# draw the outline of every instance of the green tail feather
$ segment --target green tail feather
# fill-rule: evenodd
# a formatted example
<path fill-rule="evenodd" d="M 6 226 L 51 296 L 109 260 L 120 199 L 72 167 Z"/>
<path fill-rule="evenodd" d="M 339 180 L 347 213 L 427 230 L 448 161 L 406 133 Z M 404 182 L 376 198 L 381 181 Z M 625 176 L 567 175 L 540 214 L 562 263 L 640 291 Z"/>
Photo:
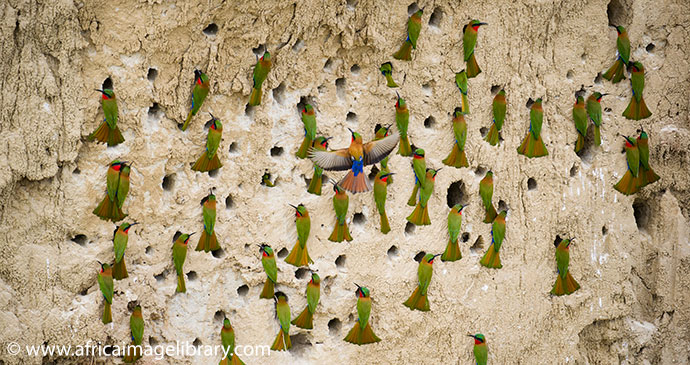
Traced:
<path fill-rule="evenodd" d="M 307 247 L 302 248 L 298 241 L 290 253 L 285 259 L 285 262 L 298 267 L 307 266 L 314 261 L 312 261 L 308 254 Z"/>
<path fill-rule="evenodd" d="M 398 86 L 393 79 L 391 75 L 385 75 L 385 77 L 387 81 L 387 87 L 391 88 L 395 88 L 398 87 Z"/>
<path fill-rule="evenodd" d="M 497 215 L 497 212 L 494 207 L 492 203 L 488 208 L 485 208 L 485 217 L 483 221 L 485 223 L 493 223 L 493 222 Z"/>
<path fill-rule="evenodd" d="M 192 170 L 202 172 L 206 172 L 215 170 L 223 166 L 220 161 L 218 157 L 218 153 L 215 153 L 210 160 L 206 151 L 204 151 L 197 161 L 192 167 Z"/>
<path fill-rule="evenodd" d="M 257 106 L 261 104 L 262 93 L 262 89 L 260 88 L 252 88 L 252 91 L 250 95 L 249 105 L 252 106 Z"/>
<path fill-rule="evenodd" d="M 480 262 L 481 265 L 489 268 L 495 268 L 499 269 L 502 268 L 500 257 L 500 253 L 494 249 L 494 245 L 492 243 L 483 257 Z"/>
<path fill-rule="evenodd" d="M 182 127 L 182 131 L 186 131 L 191 120 L 194 114 L 193 115 L 193 110 L 190 110 L 190 111 Z"/>
<path fill-rule="evenodd" d="M 602 76 L 604 78 L 610 81 L 615 84 L 621 81 L 624 77 L 624 71 L 625 69 L 624 64 L 619 57 L 614 63 Z"/>
<path fill-rule="evenodd" d="M 600 127 L 595 125 L 594 126 L 594 141 L 597 146 L 601 145 Z"/>
<path fill-rule="evenodd" d="M 548 151 L 547 151 L 541 136 L 535 140 L 531 132 L 528 132 L 522 143 L 518 148 L 518 153 L 523 155 L 529 158 L 540 157 L 548 155 Z"/>
<path fill-rule="evenodd" d="M 574 149 L 576 153 L 580 151 L 584 146 L 584 137 L 580 134 L 578 132 L 578 137 L 576 143 L 575 142 L 575 147 Z"/>
<path fill-rule="evenodd" d="M 478 65 L 473 51 L 469 59 L 468 59 L 466 67 L 467 75 L 468 78 L 472 78 L 477 76 L 478 74 L 482 72 Z"/>
<path fill-rule="evenodd" d="M 430 218 L 428 212 L 428 206 L 422 207 L 420 202 L 418 203 L 415 208 L 413 212 L 407 218 L 408 221 L 416 225 L 431 225 Z"/>
<path fill-rule="evenodd" d="M 639 104 L 635 98 L 633 95 L 628 106 L 622 115 L 628 119 L 634 120 L 638 120 L 645 119 L 651 116 L 652 114 L 647 107 L 645 102 L 643 98 L 641 98 Z"/>
<path fill-rule="evenodd" d="M 399 147 L 397 154 L 401 155 L 402 156 L 411 156 L 412 154 L 412 149 L 407 135 L 403 136 L 401 134 L 400 138 Z"/>
<path fill-rule="evenodd" d="M 184 273 L 180 273 L 177 277 L 177 285 L 176 292 L 185 293 L 186 291 L 186 286 L 184 277 Z"/>
<path fill-rule="evenodd" d="M 309 310 L 308 306 L 307 306 L 300 315 L 291 322 L 294 325 L 300 328 L 307 329 L 313 329 L 313 315 Z"/>
<path fill-rule="evenodd" d="M 465 152 L 464 150 L 460 150 L 457 143 L 455 143 L 449 155 L 442 162 L 446 165 L 458 168 L 465 167 L 469 167 Z"/>
<path fill-rule="evenodd" d="M 87 139 L 91 141 L 96 140 L 101 143 L 107 143 L 108 147 L 114 146 L 121 143 L 125 141 L 117 125 L 112 130 L 109 126 L 106 121 L 103 121 L 97 129 Z"/>
<path fill-rule="evenodd" d="M 407 205 L 411 206 L 415 206 L 417 201 L 417 197 L 419 188 L 419 184 L 415 184 L 412 194 L 408 200 Z"/>
<path fill-rule="evenodd" d="M 358 322 L 356 322 L 353 327 L 348 334 L 344 339 L 344 341 L 355 344 L 360 345 L 378 342 L 382 340 L 376 336 L 371 328 L 369 321 L 363 329 Z"/>
<path fill-rule="evenodd" d="M 291 340 L 288 334 L 286 334 L 280 329 L 271 347 L 271 350 L 276 351 L 286 351 L 290 349 L 292 347 Z"/>
<path fill-rule="evenodd" d="M 551 291 L 551 294 L 558 296 L 571 294 L 580 288 L 580 286 L 574 279 L 568 271 L 566 274 L 565 280 L 561 275 L 557 275 L 557 278 Z"/>
<path fill-rule="evenodd" d="M 307 155 L 308 151 L 312 144 L 312 140 L 309 137 L 305 136 L 302 143 L 300 147 L 296 153 L 296 157 L 303 159 L 307 157 Z"/>
<path fill-rule="evenodd" d="M 633 176 L 631 171 L 628 169 L 624 175 L 617 184 L 614 185 L 614 188 L 621 193 L 625 195 L 630 195 L 634 194 L 639 191 L 639 183 L 638 179 Z"/>
<path fill-rule="evenodd" d="M 445 262 L 450 262 L 460 260 L 462 257 L 461 251 L 459 247 L 459 243 L 457 239 L 453 241 L 449 239 L 447 246 L 444 252 L 441 257 L 441 260 Z"/>
<path fill-rule="evenodd" d="M 125 262 L 125 257 L 123 256 L 121 260 L 118 262 L 113 263 L 112 272 L 113 279 L 117 280 L 121 280 L 128 277 L 128 274 Z"/>
<path fill-rule="evenodd" d="M 342 242 L 343 240 L 352 241 L 352 237 L 351 237 L 346 221 L 341 224 L 337 222 L 332 233 L 329 238 L 330 241 L 335 242 Z"/>
<path fill-rule="evenodd" d="M 407 301 L 403 303 L 404 305 L 412 310 L 429 311 L 430 309 L 429 303 L 428 299 L 426 295 L 422 295 L 418 286 Z"/>
<path fill-rule="evenodd" d="M 494 123 L 492 125 L 488 133 L 485 138 L 485 142 L 486 140 L 490 145 L 495 146 L 498 144 L 499 140 L 499 133 Z"/>
<path fill-rule="evenodd" d="M 102 323 L 104 324 L 111 323 L 112 321 L 111 304 L 106 301 L 104 301 L 104 310 L 102 318 Z"/>
<path fill-rule="evenodd" d="M 380 221 L 381 226 L 380 231 L 385 234 L 386 234 L 391 231 L 388 218 L 386 213 L 385 210 L 380 214 Z"/>
<path fill-rule="evenodd" d="M 403 60 L 410 61 L 411 59 L 411 55 L 412 45 L 408 40 L 404 41 L 399 50 L 395 53 L 393 55 L 394 58 L 399 60 Z"/>
<path fill-rule="evenodd" d="M 308 192 L 315 195 L 321 195 L 322 187 L 322 169 L 320 172 L 316 169 L 321 169 L 317 167 L 316 167 L 312 178 L 308 187 Z"/>
<path fill-rule="evenodd" d="M 274 295 L 274 283 L 268 278 L 267 278 L 263 287 L 263 289 L 260 295 L 260 298 L 265 299 L 273 299 Z"/>

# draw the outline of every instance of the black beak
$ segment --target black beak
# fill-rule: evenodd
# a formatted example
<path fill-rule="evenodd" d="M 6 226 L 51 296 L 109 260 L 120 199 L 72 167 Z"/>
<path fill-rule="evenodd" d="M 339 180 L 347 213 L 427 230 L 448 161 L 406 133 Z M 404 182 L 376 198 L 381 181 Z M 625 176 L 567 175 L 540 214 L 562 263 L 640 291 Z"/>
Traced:
<path fill-rule="evenodd" d="M 398 92 L 396 91 L 397 98 L 400 99 L 400 96 Z"/>
<path fill-rule="evenodd" d="M 100 89 L 95 89 L 93 90 L 98 91 L 102 93 L 103 94 L 105 94 L 104 90 Z"/>
<path fill-rule="evenodd" d="M 190 237 L 196 233 L 197 232 L 192 232 L 194 233 L 189 234 L 189 238 Z"/>
<path fill-rule="evenodd" d="M 139 222 L 135 222 L 131 224 L 130 225 L 131 228 L 133 226 L 139 224 Z"/>
<path fill-rule="evenodd" d="M 299 209 L 297 207 L 291 204 L 287 204 L 296 210 Z"/>
<path fill-rule="evenodd" d="M 353 283 L 358 287 L 356 288 L 361 289 L 361 286 L 356 283 Z"/>
<path fill-rule="evenodd" d="M 482 22 L 478 23 L 479 26 L 488 25 L 488 24 L 489 23 Z"/>

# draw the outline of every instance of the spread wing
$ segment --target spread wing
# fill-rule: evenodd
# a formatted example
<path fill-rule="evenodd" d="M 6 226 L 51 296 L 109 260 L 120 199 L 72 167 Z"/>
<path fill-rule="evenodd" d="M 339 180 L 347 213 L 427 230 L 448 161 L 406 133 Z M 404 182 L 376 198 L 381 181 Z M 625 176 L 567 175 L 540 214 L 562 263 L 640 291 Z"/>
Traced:
<path fill-rule="evenodd" d="M 326 170 L 333 170 L 338 171 L 349 170 L 352 166 L 352 162 L 347 148 L 333 151 L 319 151 L 312 147 L 309 149 L 309 157 L 316 165 Z"/>
<path fill-rule="evenodd" d="M 391 153 L 399 141 L 400 137 L 398 133 L 394 133 L 384 138 L 376 141 L 369 142 L 363 145 L 364 157 L 363 161 L 365 165 L 369 165 L 377 163 L 382 160 Z"/>

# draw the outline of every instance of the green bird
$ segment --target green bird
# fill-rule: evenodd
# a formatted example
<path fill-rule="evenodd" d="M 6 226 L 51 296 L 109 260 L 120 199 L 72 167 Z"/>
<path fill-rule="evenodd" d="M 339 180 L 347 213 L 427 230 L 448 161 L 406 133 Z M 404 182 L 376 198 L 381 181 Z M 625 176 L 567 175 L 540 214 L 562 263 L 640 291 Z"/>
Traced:
<path fill-rule="evenodd" d="M 463 114 L 470 114 L 470 108 L 468 96 L 468 77 L 466 72 L 463 68 L 463 70 L 455 74 L 455 81 L 456 85 L 461 93 L 461 103 L 460 112 Z"/>
<path fill-rule="evenodd" d="M 475 335 L 468 334 L 467 336 L 474 338 L 474 346 L 473 351 L 475 359 L 477 365 L 486 365 L 488 360 L 488 349 L 486 343 L 485 337 L 482 333 L 478 333 Z"/>
<path fill-rule="evenodd" d="M 96 208 L 94 209 L 93 214 L 104 220 L 110 220 L 114 222 L 124 219 L 127 215 L 123 213 L 119 205 L 118 191 L 122 168 L 126 166 L 126 162 L 121 162 L 116 159 L 110 163 L 107 173 L 106 195 Z M 125 201 L 123 197 L 121 201 Z"/>
<path fill-rule="evenodd" d="M 324 170 L 315 163 L 314 162 L 313 167 L 314 171 L 313 176 L 309 184 L 307 191 L 312 194 L 317 195 L 321 195 L 323 180 L 322 176 Z M 323 136 L 318 136 L 313 142 L 313 148 L 317 151 L 326 151 L 328 147 L 328 140 L 332 138 L 331 136 L 327 138 Z"/>
<path fill-rule="evenodd" d="M 595 143 L 597 146 L 601 145 L 601 141 L 600 128 L 602 124 L 602 108 L 600 103 L 603 96 L 607 95 L 609 94 L 602 94 L 598 92 L 594 92 L 587 98 L 586 103 L 586 110 L 589 118 L 594 125 L 594 135 Z"/>
<path fill-rule="evenodd" d="M 112 268 L 112 275 L 115 280 L 121 280 L 128 277 L 124 256 L 128 241 L 128 232 L 130 228 L 138 223 L 123 223 L 114 230 L 113 239 L 113 245 L 115 257 L 115 261 Z"/>
<path fill-rule="evenodd" d="M 371 311 L 371 305 L 372 303 L 369 289 L 355 284 L 358 287 L 354 294 L 358 297 L 357 304 L 358 319 L 348 334 L 344 339 L 344 341 L 355 344 L 360 345 L 378 342 L 381 341 L 374 333 L 369 322 Z"/>
<path fill-rule="evenodd" d="M 374 197 L 376 206 L 380 216 L 381 232 L 385 234 L 391 230 L 386 212 L 385 207 L 387 196 L 387 187 L 389 183 L 390 177 L 395 173 L 384 173 L 383 170 L 378 172 L 375 178 L 374 187 Z"/>
<path fill-rule="evenodd" d="M 417 201 L 417 195 L 420 187 L 424 186 L 426 175 L 425 151 L 421 148 L 417 148 L 414 153 L 413 157 L 412 166 L 415 178 L 415 184 L 411 196 L 408 200 L 407 204 L 410 206 L 415 206 Z"/>
<path fill-rule="evenodd" d="M 114 91 L 111 89 L 95 89 L 102 94 L 102 107 L 104 114 L 104 120 L 94 132 L 88 136 L 89 141 L 97 140 L 98 142 L 105 143 L 110 147 L 117 145 L 125 141 L 117 125 L 118 119 L 118 110 L 116 97 Z"/>
<path fill-rule="evenodd" d="M 346 219 L 349 203 L 349 198 L 345 190 L 333 181 L 331 181 L 333 185 L 333 189 L 335 193 L 333 197 L 333 205 L 336 215 L 336 224 L 329 238 L 330 241 L 335 242 L 342 242 L 343 240 L 352 241 L 347 224 Z"/>
<path fill-rule="evenodd" d="M 316 136 L 316 128 L 317 130 L 315 114 L 313 107 L 309 104 L 306 104 L 301 112 L 301 119 L 304 126 L 304 133 L 305 133 L 303 141 L 299 149 L 296 154 L 298 158 L 302 159 L 306 158 L 309 148 L 312 147 L 314 140 Z"/>
<path fill-rule="evenodd" d="M 101 269 L 98 275 L 97 279 L 101 293 L 102 293 L 105 300 L 104 305 L 104 309 L 102 319 L 103 324 L 112 323 L 112 318 L 111 307 L 113 299 L 113 284 L 112 269 L 110 265 L 106 263 L 100 263 Z"/>
<path fill-rule="evenodd" d="M 615 84 L 625 78 L 624 76 L 625 68 L 629 63 L 630 49 L 630 41 L 626 29 L 621 26 L 616 26 L 617 36 L 617 58 L 613 65 L 601 76 Z"/>
<path fill-rule="evenodd" d="M 277 282 L 277 268 L 275 256 L 273 249 L 269 246 L 265 244 L 260 244 L 260 252 L 262 255 L 261 262 L 265 272 L 267 276 L 267 278 L 262 291 L 259 297 L 265 299 L 270 299 L 274 297 L 274 288 Z"/>
<path fill-rule="evenodd" d="M 523 140 L 521 144 L 517 149 L 518 153 L 523 155 L 529 158 L 547 156 L 548 152 L 540 135 L 543 121 L 543 116 L 542 99 L 538 98 L 531 106 L 530 115 L 530 127 L 528 133 Z"/>
<path fill-rule="evenodd" d="M 644 82 L 644 68 L 642 64 L 636 61 L 637 62 L 632 62 L 631 73 L 632 97 L 628 106 L 622 116 L 632 120 L 639 120 L 649 118 L 652 114 L 651 112 L 647 107 L 643 98 Z"/>
<path fill-rule="evenodd" d="M 485 217 L 483 221 L 485 223 L 492 223 L 496 217 L 497 213 L 494 207 L 492 202 L 493 190 L 493 172 L 489 170 L 479 184 L 479 191 L 482 202 L 485 209 Z"/>
<path fill-rule="evenodd" d="M 407 61 L 411 60 L 411 50 L 417 48 L 417 42 L 421 29 L 421 18 L 423 14 L 423 10 L 420 9 L 416 12 L 408 19 L 407 26 L 407 37 L 397 52 L 393 54 L 394 59 L 403 60 Z"/>
<path fill-rule="evenodd" d="M 298 267 L 307 265 L 313 262 L 308 253 L 307 242 L 310 231 L 310 219 L 309 214 L 306 208 L 303 204 L 300 204 L 296 207 L 291 205 L 295 210 L 296 219 L 295 220 L 297 231 L 298 239 L 290 254 L 285 258 L 285 262 Z"/>
<path fill-rule="evenodd" d="M 298 317 L 291 322 L 294 325 L 300 328 L 307 329 L 313 329 L 313 317 L 320 298 L 320 278 L 318 274 L 312 271 L 312 275 L 311 279 L 307 285 L 306 293 L 307 299 L 307 306 Z"/>
<path fill-rule="evenodd" d="M 390 128 L 392 124 L 385 126 L 378 124 L 375 128 L 375 134 L 374 141 L 381 140 L 388 136 L 389 136 Z M 388 168 L 388 162 L 390 154 L 380 161 L 381 169 L 380 171 L 384 173 L 391 172 Z M 391 176 L 388 180 L 388 184 L 392 184 L 393 180 Z"/>
<path fill-rule="evenodd" d="M 463 205 L 459 203 L 451 207 L 447 220 L 447 226 L 449 237 L 448 243 L 444 252 L 441 257 L 441 260 L 445 262 L 450 262 L 460 260 L 462 256 L 458 240 L 461 231 L 462 215 L 463 209 L 468 205 Z"/>
<path fill-rule="evenodd" d="M 222 167 L 222 163 L 220 161 L 217 153 L 222 137 L 223 127 L 221 121 L 209 113 L 212 119 L 208 121 L 211 123 L 208 132 L 205 151 L 200 156 L 192 167 L 192 170 L 196 171 L 205 172 L 212 171 Z"/>
<path fill-rule="evenodd" d="M 499 141 L 499 134 L 504 122 L 506 114 L 506 96 L 505 90 L 501 89 L 494 98 L 492 105 L 493 121 L 490 129 L 485 138 L 488 143 L 493 146 L 497 145 Z"/>
<path fill-rule="evenodd" d="M 587 111 L 586 113 L 584 98 L 581 96 L 576 96 L 576 101 L 573 107 L 572 115 L 577 132 L 578 136 L 577 140 L 575 144 L 575 153 L 580 152 L 584 145 L 585 139 L 587 132 L 588 122 Z"/>
<path fill-rule="evenodd" d="M 639 154 L 640 166 L 638 177 L 640 188 L 655 182 L 661 178 L 653 171 L 649 164 L 649 138 L 646 132 L 641 128 L 640 134 L 637 138 L 636 142 L 638 147 Z"/>
<path fill-rule="evenodd" d="M 387 83 L 387 87 L 391 88 L 395 88 L 399 86 L 395 83 L 395 82 L 392 77 L 393 66 L 391 62 L 386 62 L 381 65 L 379 70 L 383 75 L 386 79 Z"/>
<path fill-rule="evenodd" d="M 477 20 L 471 20 L 468 24 L 463 27 L 463 43 L 464 61 L 466 62 L 467 76 L 469 78 L 473 78 L 482 72 L 477 63 L 474 52 L 478 34 L 479 27 L 488 24 L 480 22 Z"/>
<path fill-rule="evenodd" d="M 264 186 L 271 187 L 275 187 L 275 185 L 270 179 L 270 174 L 267 170 L 262 176 L 262 183 Z"/>
<path fill-rule="evenodd" d="M 272 65 L 271 54 L 267 51 L 265 51 L 263 56 L 257 59 L 257 62 L 254 68 L 252 77 L 253 83 L 252 91 L 251 91 L 249 103 L 247 103 L 251 106 L 255 106 L 260 105 L 262 96 L 262 84 L 266 79 L 268 74 L 271 69 Z"/>
<path fill-rule="evenodd" d="M 437 254 L 435 255 L 430 253 L 425 255 L 419 263 L 417 276 L 418 278 L 418 283 L 417 287 L 407 301 L 403 303 L 404 305 L 412 310 L 429 311 L 430 307 L 427 296 L 427 292 L 433 273 L 433 262 L 436 257 L 442 254 Z"/>
<path fill-rule="evenodd" d="M 271 347 L 271 350 L 276 351 L 288 351 L 292 346 L 289 334 L 291 315 L 287 296 L 281 292 L 275 292 L 276 311 L 277 317 L 279 321 L 280 329 Z"/>
<path fill-rule="evenodd" d="M 182 131 L 186 131 L 191 120 L 199 111 L 203 103 L 209 92 L 210 88 L 210 82 L 208 76 L 199 70 L 194 70 L 194 87 L 192 93 L 192 106 L 188 115 L 182 127 Z"/>
<path fill-rule="evenodd" d="M 229 320 L 230 319 L 225 318 L 220 332 L 222 347 L 223 347 L 224 357 L 223 359 L 226 360 L 226 364 L 240 365 L 245 363 L 234 353 L 235 347 L 235 337 L 234 330 Z"/>
<path fill-rule="evenodd" d="M 465 167 L 469 167 L 466 155 L 465 148 L 468 128 L 461 108 L 456 107 L 454 111 L 452 123 L 454 135 L 454 143 L 451 151 L 447 157 L 442 162 L 446 165 L 458 168 Z"/>
<path fill-rule="evenodd" d="M 499 251 L 505 236 L 505 220 L 507 213 L 506 211 L 501 211 L 493 221 L 491 233 L 492 237 L 492 243 L 479 263 L 482 265 L 489 268 L 502 268 Z"/>
<path fill-rule="evenodd" d="M 191 236 L 196 233 L 192 233 L 190 234 L 181 234 L 175 241 L 172 248 L 173 252 L 173 259 L 174 265 L 177 275 L 177 285 L 176 292 L 185 293 L 186 291 L 185 279 L 184 277 L 183 266 L 186 259 L 188 242 Z"/>
<path fill-rule="evenodd" d="M 409 111 L 405 100 L 401 98 L 399 94 L 396 92 L 397 97 L 397 101 L 395 105 L 396 112 L 395 117 L 396 124 L 400 138 L 400 145 L 397 153 L 402 156 L 410 156 L 412 153 L 412 151 L 407 133 L 408 132 L 409 116 Z"/>
<path fill-rule="evenodd" d="M 428 168 L 426 171 L 426 176 L 420 191 L 420 196 L 413 212 L 407 218 L 408 221 L 416 225 L 429 225 L 431 224 L 428 212 L 428 202 L 433 192 L 435 182 L 435 178 L 437 174 L 441 169 L 436 170 Z"/>
<path fill-rule="evenodd" d="M 118 208 L 122 208 L 125 200 L 128 194 L 130 185 L 130 177 L 131 165 L 132 164 L 128 165 L 124 164 L 120 171 L 116 196 L 116 201 Z"/>
<path fill-rule="evenodd" d="M 558 296 L 571 294 L 580 288 L 580 286 L 571 275 L 569 269 L 569 247 L 574 239 L 575 238 L 565 239 L 560 241 L 556 248 L 556 256 L 558 275 L 550 294 Z"/>
<path fill-rule="evenodd" d="M 636 140 L 626 136 L 623 137 L 626 139 L 625 145 L 627 165 L 627 169 L 625 173 L 618 183 L 613 187 L 618 191 L 625 195 L 631 195 L 639 191 L 640 185 L 639 177 L 640 155 Z"/>
<path fill-rule="evenodd" d="M 207 196 L 201 200 L 204 230 L 203 228 L 200 238 L 195 251 L 200 251 L 209 252 L 219 250 L 220 246 L 215 232 L 216 210 L 216 197 L 211 190 Z"/>
<path fill-rule="evenodd" d="M 130 328 L 132 343 L 133 347 L 128 347 L 126 350 L 126 354 L 123 361 L 125 363 L 133 363 L 142 357 L 142 349 L 141 347 L 143 338 L 144 324 L 141 305 L 137 305 L 130 317 Z"/>

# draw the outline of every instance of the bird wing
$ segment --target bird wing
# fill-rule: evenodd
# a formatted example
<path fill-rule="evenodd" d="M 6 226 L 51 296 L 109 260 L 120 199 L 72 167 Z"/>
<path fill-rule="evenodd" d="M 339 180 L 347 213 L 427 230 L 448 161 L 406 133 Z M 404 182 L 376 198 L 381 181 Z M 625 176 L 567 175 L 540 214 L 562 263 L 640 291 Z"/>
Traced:
<path fill-rule="evenodd" d="M 365 165 L 369 165 L 377 163 L 382 160 L 391 153 L 397 144 L 399 140 L 400 136 L 396 133 L 382 139 L 375 141 L 371 141 L 363 145 L 364 157 L 363 161 Z"/>
<path fill-rule="evenodd" d="M 349 170 L 352 166 L 352 162 L 347 148 L 333 151 L 320 151 L 311 147 L 309 151 L 309 157 L 316 165 L 326 170 L 333 170 L 338 171 Z"/>

